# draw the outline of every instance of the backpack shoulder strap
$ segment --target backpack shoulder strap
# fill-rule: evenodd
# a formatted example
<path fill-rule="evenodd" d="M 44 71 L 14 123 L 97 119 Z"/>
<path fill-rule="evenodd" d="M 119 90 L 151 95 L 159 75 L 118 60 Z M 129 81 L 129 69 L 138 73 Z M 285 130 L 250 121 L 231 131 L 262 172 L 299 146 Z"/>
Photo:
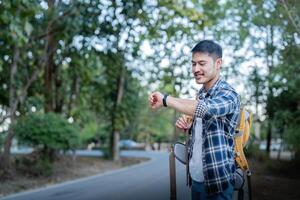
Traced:
<path fill-rule="evenodd" d="M 244 107 L 241 107 L 240 114 L 237 127 L 236 126 L 235 132 L 236 132 L 234 140 L 235 144 L 234 148 L 235 152 L 235 160 L 238 166 L 242 169 L 246 171 L 247 170 L 249 170 L 249 166 L 247 161 L 243 150 L 247 143 L 249 139 L 250 134 L 250 130 L 252 121 L 252 113 L 247 111 Z"/>

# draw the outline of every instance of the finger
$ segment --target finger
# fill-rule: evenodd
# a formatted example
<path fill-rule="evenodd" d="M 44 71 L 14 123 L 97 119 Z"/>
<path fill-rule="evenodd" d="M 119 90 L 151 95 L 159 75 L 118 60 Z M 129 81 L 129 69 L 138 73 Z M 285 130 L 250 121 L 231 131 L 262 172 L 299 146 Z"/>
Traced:
<path fill-rule="evenodd" d="M 150 97 L 150 101 L 153 102 L 154 98 L 152 94 Z"/>
<path fill-rule="evenodd" d="M 176 124 L 176 128 L 180 130 L 184 130 L 184 128 L 180 125 Z"/>
<path fill-rule="evenodd" d="M 156 105 L 157 101 L 154 99 L 155 100 L 151 100 L 153 101 L 151 102 L 153 106 Z"/>
<path fill-rule="evenodd" d="M 156 96 L 154 94 L 153 99 L 153 101 L 157 102 L 156 101 L 158 100 Z"/>
<path fill-rule="evenodd" d="M 182 131 L 186 133 L 188 129 L 185 128 L 180 125 L 177 124 L 176 127 L 177 128 Z"/>
<path fill-rule="evenodd" d="M 186 117 L 183 116 L 179 118 L 185 123 L 188 124 L 187 121 Z"/>
<path fill-rule="evenodd" d="M 186 129 L 188 127 L 186 125 L 179 120 L 178 119 L 176 123 L 178 127 L 178 128 L 182 129 Z"/>
<path fill-rule="evenodd" d="M 180 129 L 182 129 L 183 128 L 180 122 L 177 120 L 175 124 L 176 127 Z"/>
<path fill-rule="evenodd" d="M 153 97 L 150 95 L 148 98 L 149 102 L 152 102 L 153 101 Z"/>
<path fill-rule="evenodd" d="M 177 123 L 182 126 L 184 125 L 183 121 L 182 121 L 179 119 L 178 118 Z"/>
<path fill-rule="evenodd" d="M 153 97 L 152 99 L 151 94 L 148 99 L 151 104 L 153 101 Z"/>
<path fill-rule="evenodd" d="M 188 127 L 188 125 L 184 119 L 185 118 L 179 118 L 178 121 L 179 119 L 180 123 L 184 125 L 184 127 Z"/>
<path fill-rule="evenodd" d="M 180 129 L 181 129 L 181 126 L 178 122 L 178 120 L 175 124 L 176 127 Z"/>
<path fill-rule="evenodd" d="M 152 95 L 151 97 L 150 95 L 149 100 L 152 106 L 153 105 L 156 103 L 156 102 L 154 97 Z"/>

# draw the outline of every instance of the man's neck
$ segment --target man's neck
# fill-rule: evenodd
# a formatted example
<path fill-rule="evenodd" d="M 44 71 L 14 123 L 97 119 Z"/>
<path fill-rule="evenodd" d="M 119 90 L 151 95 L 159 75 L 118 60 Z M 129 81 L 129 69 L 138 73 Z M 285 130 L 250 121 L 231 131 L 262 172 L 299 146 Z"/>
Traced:
<path fill-rule="evenodd" d="M 206 91 L 207 91 L 213 87 L 214 85 L 218 80 L 220 76 L 220 74 L 217 75 L 212 79 L 206 83 L 203 84 L 204 87 Z"/>

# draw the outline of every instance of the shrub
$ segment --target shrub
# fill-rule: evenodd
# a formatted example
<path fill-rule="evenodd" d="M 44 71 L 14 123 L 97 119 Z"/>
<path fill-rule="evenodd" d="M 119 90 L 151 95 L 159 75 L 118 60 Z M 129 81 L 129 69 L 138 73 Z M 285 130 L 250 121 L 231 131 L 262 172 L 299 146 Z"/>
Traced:
<path fill-rule="evenodd" d="M 60 115 L 52 113 L 48 113 L 46 114 L 31 114 L 21 118 L 16 123 L 13 128 L 16 136 L 20 144 L 21 143 L 33 147 L 41 151 L 46 160 L 53 161 L 54 157 L 56 151 L 61 150 L 65 151 L 73 148 L 78 145 L 78 129 L 76 125 L 70 123 Z"/>
<path fill-rule="evenodd" d="M 86 145 L 92 142 L 97 143 L 98 145 L 98 147 L 104 145 L 107 140 L 108 142 L 108 135 L 107 133 L 108 131 L 105 124 L 101 124 L 97 123 L 96 119 L 93 121 L 85 123 L 82 127 L 82 129 L 79 135 L 80 141 L 82 145 Z"/>
<path fill-rule="evenodd" d="M 244 152 L 247 159 L 248 159 L 252 158 L 257 160 L 261 162 L 263 162 L 268 159 L 268 154 L 266 152 L 259 149 L 259 141 L 252 139 L 251 140 L 250 138 L 249 143 L 244 149 Z"/>
<path fill-rule="evenodd" d="M 295 157 L 293 158 L 299 161 L 300 161 L 300 125 L 295 123 L 296 124 L 290 124 L 286 129 L 284 135 L 285 133 L 285 137 L 287 140 L 288 144 L 290 144 L 292 148 L 295 152 Z"/>
<path fill-rule="evenodd" d="M 2 133 L 0 133 L 0 153 L 2 148 L 2 147 L 4 143 L 4 134 Z"/>
<path fill-rule="evenodd" d="M 52 175 L 53 171 L 53 166 L 51 162 L 48 158 L 43 156 L 40 152 L 35 151 L 28 155 L 21 156 L 20 159 L 18 156 L 15 161 L 16 165 L 16 169 L 23 174 L 35 177 L 42 176 L 48 176 Z"/>

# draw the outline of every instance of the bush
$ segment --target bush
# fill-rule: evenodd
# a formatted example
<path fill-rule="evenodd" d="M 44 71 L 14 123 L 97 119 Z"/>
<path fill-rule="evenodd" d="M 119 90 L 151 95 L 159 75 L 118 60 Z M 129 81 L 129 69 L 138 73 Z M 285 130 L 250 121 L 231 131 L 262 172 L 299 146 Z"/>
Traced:
<path fill-rule="evenodd" d="M 101 150 L 103 154 L 103 158 L 105 159 L 109 159 L 112 158 L 112 154 L 109 148 L 110 147 L 102 147 Z"/>
<path fill-rule="evenodd" d="M 256 160 L 260 162 L 265 162 L 269 157 L 267 153 L 266 152 L 259 149 L 259 141 L 250 139 L 249 142 L 249 144 L 244 148 L 244 152 L 247 159 L 251 159 L 251 158 Z"/>
<path fill-rule="evenodd" d="M 105 124 L 101 124 L 97 123 L 96 118 L 94 121 L 88 122 L 83 125 L 80 133 L 79 136 L 81 144 L 86 146 L 92 142 L 96 143 L 99 146 L 97 147 L 104 145 L 107 140 L 108 142 L 108 133 L 107 135 L 108 130 L 106 130 Z"/>
<path fill-rule="evenodd" d="M 16 161 L 16 169 L 23 174 L 36 177 L 43 176 L 51 176 L 53 172 L 53 166 L 50 160 L 45 157 L 40 153 L 42 152 L 32 152 L 31 154 L 23 156 L 19 158 L 16 158 L 15 163 Z"/>
<path fill-rule="evenodd" d="M 249 145 L 248 143 L 247 147 L 244 148 L 244 152 L 247 157 L 254 157 L 260 152 L 259 147 L 259 145 L 254 143 L 255 142 L 249 141 Z"/>
<path fill-rule="evenodd" d="M 299 151 L 300 153 L 300 125 L 298 124 L 291 124 L 286 128 L 285 133 L 285 137 L 287 140 L 288 144 L 289 144 L 294 148 L 292 149 L 298 153 Z M 296 157 L 296 159 L 300 159 L 300 156 L 298 156 L 299 154 Z"/>
<path fill-rule="evenodd" d="M 0 153 L 3 146 L 4 142 L 4 134 L 2 133 L 0 133 Z"/>
<path fill-rule="evenodd" d="M 16 137 L 20 143 L 33 147 L 40 150 L 45 158 L 52 162 L 56 151 L 61 150 L 65 151 L 73 148 L 78 145 L 78 129 L 76 125 L 70 123 L 60 115 L 52 113 L 45 114 L 31 114 L 27 116 L 20 118 L 17 122 L 13 127 Z"/>

